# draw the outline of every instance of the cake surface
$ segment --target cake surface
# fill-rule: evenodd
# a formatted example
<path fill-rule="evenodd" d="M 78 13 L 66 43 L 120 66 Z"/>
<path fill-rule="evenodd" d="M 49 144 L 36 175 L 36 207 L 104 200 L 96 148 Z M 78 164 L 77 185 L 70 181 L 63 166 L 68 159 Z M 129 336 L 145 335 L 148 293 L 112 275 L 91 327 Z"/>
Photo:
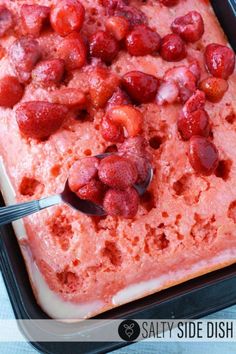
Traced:
<path fill-rule="evenodd" d="M 27 265 L 32 286 L 37 300 L 45 312 L 56 318 L 77 318 L 90 317 L 114 307 L 235 262 L 236 258 L 236 125 L 235 112 L 236 78 L 235 72 L 227 80 L 229 86 L 222 99 L 216 103 L 206 100 L 205 109 L 210 116 L 211 139 L 219 152 L 219 164 L 211 175 L 203 175 L 196 173 L 188 158 L 189 142 L 181 139 L 176 123 L 183 108 L 183 103 L 158 105 L 156 101 L 140 104 L 138 108 L 143 116 L 142 136 L 148 141 L 148 152 L 152 157 L 154 176 L 149 189 L 141 199 L 137 215 L 131 219 L 109 216 L 101 218 L 94 218 L 81 214 L 64 204 L 46 209 L 13 224 Z M 80 68 L 70 71 L 59 86 L 43 87 L 32 80 L 25 84 L 24 95 L 13 108 L 0 107 L 0 146 L 1 168 L 0 182 L 3 195 L 7 204 L 37 199 L 62 192 L 69 169 L 77 159 L 107 152 L 114 144 L 105 140 L 101 133 L 101 121 L 104 114 L 104 108 L 89 107 L 83 116 L 72 110 L 61 126 L 48 138 L 41 141 L 23 136 L 20 131 L 16 119 L 16 110 L 22 102 L 37 101 L 53 102 L 53 94 L 56 90 L 66 88 L 77 88 L 88 95 L 90 71 L 97 63 L 90 60 Z M 148 1 L 131 0 L 130 4 L 144 13 L 148 20 L 148 25 L 162 37 L 171 33 L 170 26 L 176 18 L 194 10 L 200 13 L 204 22 L 205 30 L 201 38 L 193 43 L 187 43 L 187 56 L 178 62 L 166 61 L 159 55 L 132 56 L 123 47 L 108 68 L 120 77 L 134 70 L 162 78 L 169 69 L 182 66 L 189 67 L 195 60 L 200 64 L 201 81 L 210 76 L 205 65 L 204 52 L 207 45 L 213 43 L 228 45 L 224 34 L 217 21 L 209 1 L 180 0 L 176 6 L 167 7 L 158 1 Z M 0 62 L 0 80 L 7 75 L 16 76 L 8 53 L 20 32 L 20 11 L 22 4 L 36 4 L 50 7 L 54 4 L 51 0 L 29 1 L 18 1 L 2 0 L 0 4 L 6 6 L 14 14 L 16 26 L 0 39 L 2 55 Z M 99 0 L 80 0 L 85 9 L 85 18 L 81 31 L 84 40 L 96 32 L 105 28 L 106 10 Z M 43 60 L 58 58 L 57 50 L 63 38 L 48 26 L 37 36 Z"/>

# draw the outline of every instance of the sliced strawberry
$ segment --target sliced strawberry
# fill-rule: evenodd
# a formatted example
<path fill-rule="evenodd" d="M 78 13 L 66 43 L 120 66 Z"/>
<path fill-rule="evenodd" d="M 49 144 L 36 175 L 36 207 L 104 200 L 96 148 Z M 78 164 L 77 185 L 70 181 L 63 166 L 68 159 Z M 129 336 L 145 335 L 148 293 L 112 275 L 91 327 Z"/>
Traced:
<path fill-rule="evenodd" d="M 190 11 L 190 12 L 183 16 L 176 18 L 172 24 L 171 23 L 171 28 L 173 32 L 181 36 L 181 38 L 187 42 L 193 42 L 191 43 L 198 41 L 202 36 L 204 32 L 204 23 L 202 17 L 200 13 L 196 11 Z"/>
<path fill-rule="evenodd" d="M 156 97 L 156 101 L 159 106 L 169 103 L 174 103 L 178 101 L 179 93 L 179 89 L 176 83 L 174 82 L 167 81 L 163 81 L 160 86 L 157 93 Z"/>
<path fill-rule="evenodd" d="M 158 33 L 153 30 L 149 27 L 145 25 L 139 25 L 134 27 L 134 29 L 130 32 L 126 38 L 126 46 L 127 50 L 131 55 L 136 56 L 143 56 L 157 52 L 159 50 L 161 42 L 161 39 Z"/>
<path fill-rule="evenodd" d="M 197 136 L 193 136 L 190 141 L 189 150 L 189 159 L 190 163 L 195 171 L 200 174 L 203 175 L 209 176 L 209 175 L 213 174 L 217 167 L 219 162 L 219 156 L 218 151 L 214 144 L 208 140 L 204 137 Z"/>
<path fill-rule="evenodd" d="M 193 112 L 199 109 L 203 109 L 205 105 L 206 99 L 205 93 L 203 91 L 197 90 L 196 91 L 188 100 L 185 104 L 183 108 L 183 112 L 186 114 Z"/>
<path fill-rule="evenodd" d="M 50 7 L 37 5 L 30 5 L 24 4 L 23 6 L 22 4 L 20 15 L 21 13 L 21 21 L 24 34 L 28 34 L 37 37 L 39 36 L 42 28 L 45 21 L 49 16 L 50 12 Z"/>
<path fill-rule="evenodd" d="M 64 36 L 68 35 L 74 31 L 79 31 L 83 25 L 85 14 L 85 10 L 83 5 L 77 0 L 61 0 L 56 2 L 55 6 L 52 8 L 50 21 L 53 28 L 59 35 Z"/>
<path fill-rule="evenodd" d="M 71 190 L 76 193 L 79 189 L 87 184 L 93 179 L 97 177 L 98 173 L 99 162 L 100 162 L 98 158 L 94 157 L 86 157 L 88 158 L 83 158 L 75 162 L 70 169 L 69 174 L 68 182 Z"/>
<path fill-rule="evenodd" d="M 100 180 L 109 187 L 121 189 L 125 189 L 128 187 L 133 185 L 136 181 L 138 177 L 137 170 L 135 164 L 128 158 L 117 155 L 112 155 L 104 158 L 100 163 L 98 170 L 98 175 Z"/>
<path fill-rule="evenodd" d="M 179 61 L 185 58 L 187 54 L 186 48 L 184 43 L 180 36 L 176 34 L 168 34 L 162 38 L 161 43 L 160 54 L 163 59 L 167 61 Z"/>
<path fill-rule="evenodd" d="M 134 188 L 130 187 L 126 191 L 122 191 L 114 189 L 109 189 L 106 193 L 104 198 L 103 205 L 104 209 L 108 215 L 115 216 L 121 216 L 125 218 L 132 218 L 137 214 L 139 203 L 139 198 L 138 194 Z"/>
<path fill-rule="evenodd" d="M 110 32 L 104 31 L 98 31 L 90 37 L 89 44 L 90 51 L 90 55 L 93 57 L 99 58 L 104 61 L 104 62 L 109 64 L 110 63 L 116 58 L 119 52 L 119 44 L 117 40 L 108 33 Z"/>
<path fill-rule="evenodd" d="M 11 63 L 14 68 L 18 78 L 20 82 L 28 82 L 31 76 L 31 72 L 35 65 L 41 57 L 41 51 L 38 42 L 30 37 L 22 37 L 16 40 L 11 46 L 9 51 L 9 55 Z"/>
<path fill-rule="evenodd" d="M 43 139 L 48 137 L 57 131 L 61 126 L 68 112 L 68 110 L 65 106 L 42 101 L 34 101 L 30 102 L 25 102 L 19 105 L 16 111 L 16 118 L 20 131 L 27 137 L 38 139 Z"/>
<path fill-rule="evenodd" d="M 199 88 L 204 92 L 205 92 L 207 100 L 208 100 L 214 103 L 219 102 L 223 97 L 225 93 L 228 89 L 228 83 L 226 80 L 219 78 L 212 77 L 208 77 L 199 83 Z"/>
<path fill-rule="evenodd" d="M 132 106 L 126 105 L 122 105 L 120 106 L 115 106 L 110 109 L 107 113 L 109 119 L 116 124 L 119 124 L 125 127 L 129 137 L 133 137 L 137 135 L 141 132 L 142 128 L 143 120 L 143 116 L 141 112 L 137 109 Z"/>
<path fill-rule="evenodd" d="M 63 77 L 65 66 L 65 62 L 61 59 L 50 59 L 52 60 L 47 60 L 39 62 L 33 70 L 32 73 L 32 79 L 36 82 L 44 86 L 58 85 L 61 81 Z"/>
<path fill-rule="evenodd" d="M 96 67 L 93 71 L 90 72 L 89 77 L 89 81 L 90 87 L 89 91 L 91 100 L 93 105 L 98 108 L 101 108 L 105 106 L 107 102 L 111 97 L 116 90 L 118 88 L 120 79 L 114 74 L 112 72 L 105 68 L 100 67 Z"/>
<path fill-rule="evenodd" d="M 122 143 L 124 140 L 124 131 L 122 126 L 113 122 L 106 116 L 104 118 L 103 116 L 101 127 L 101 133 L 104 139 L 107 141 L 115 143 Z"/>
<path fill-rule="evenodd" d="M 104 185 L 99 181 L 94 179 L 90 181 L 85 185 L 79 189 L 76 193 L 76 195 L 80 198 L 84 200 L 88 200 L 93 202 L 97 204 L 101 204 L 103 200 L 105 190 Z"/>
<path fill-rule="evenodd" d="M 1 79 L 0 80 L 0 106 L 6 107 L 10 108 L 20 101 L 24 93 L 24 88 L 19 82 L 16 77 L 10 76 L 6 76 Z"/>
<path fill-rule="evenodd" d="M 210 132 L 209 117 L 208 113 L 203 109 L 199 109 L 187 114 L 182 114 L 178 120 L 177 125 L 178 123 L 178 129 L 184 141 L 185 140 L 189 140 L 192 136 L 197 136 L 195 135 L 201 136 L 208 137 Z"/>
<path fill-rule="evenodd" d="M 138 71 L 132 71 L 125 74 L 122 81 L 123 87 L 131 98 L 138 103 L 145 103 L 153 101 L 156 95 L 157 90 L 159 85 L 159 81 L 155 76 L 151 75 Z"/>
<path fill-rule="evenodd" d="M 196 90 L 196 78 L 190 70 L 185 66 L 179 66 L 181 67 L 176 67 L 171 69 L 166 72 L 164 76 L 164 80 L 167 82 L 172 82 L 176 83 L 179 89 L 179 100 L 183 103 L 185 103 L 192 95 Z"/>
<path fill-rule="evenodd" d="M 0 37 L 3 37 L 7 32 L 7 31 L 13 27 L 13 17 L 11 12 L 6 6 L 2 5 L 0 5 Z"/>
<path fill-rule="evenodd" d="M 129 22 L 124 17 L 114 16 L 110 16 L 106 21 L 106 28 L 109 33 L 118 41 L 120 41 L 125 38 L 128 33 L 129 29 Z"/>
<path fill-rule="evenodd" d="M 235 64 L 235 55 L 232 49 L 226 46 L 212 43 L 207 46 L 205 52 L 205 57 L 206 65 L 209 71 L 213 76 L 227 80 L 230 75 L 234 72 Z"/>
<path fill-rule="evenodd" d="M 87 49 L 84 42 L 82 37 L 79 33 L 75 32 L 74 32 L 65 37 L 59 45 L 57 52 L 59 58 L 64 60 L 66 65 L 67 70 L 71 71 L 69 70 L 79 69 L 85 65 L 86 61 L 87 53 Z"/>

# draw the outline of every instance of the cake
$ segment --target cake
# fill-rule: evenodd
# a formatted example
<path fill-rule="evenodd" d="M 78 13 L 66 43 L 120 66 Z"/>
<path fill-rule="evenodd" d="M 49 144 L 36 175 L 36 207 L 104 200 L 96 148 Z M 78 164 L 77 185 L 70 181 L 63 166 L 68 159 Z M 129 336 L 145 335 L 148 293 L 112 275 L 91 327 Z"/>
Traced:
<path fill-rule="evenodd" d="M 0 182 L 2 194 L 7 205 L 41 198 L 61 192 L 69 175 L 71 188 L 80 197 L 102 203 L 108 214 L 102 217 L 93 217 L 80 213 L 63 203 L 12 223 L 28 270 L 31 285 L 38 303 L 50 317 L 62 319 L 88 318 L 115 307 L 153 293 L 158 297 L 158 291 L 236 262 L 236 132 L 235 99 L 236 91 L 235 56 L 216 18 L 209 0 L 103 0 L 21 1 L 0 0 Z M 151 184 L 143 196 L 138 196 L 132 184 L 146 171 L 144 161 L 151 163 L 154 174 Z M 90 157 L 106 152 L 117 152 L 105 162 Z M 78 179 L 81 167 L 87 176 L 82 184 Z M 120 176 L 111 171 L 112 165 Z"/>

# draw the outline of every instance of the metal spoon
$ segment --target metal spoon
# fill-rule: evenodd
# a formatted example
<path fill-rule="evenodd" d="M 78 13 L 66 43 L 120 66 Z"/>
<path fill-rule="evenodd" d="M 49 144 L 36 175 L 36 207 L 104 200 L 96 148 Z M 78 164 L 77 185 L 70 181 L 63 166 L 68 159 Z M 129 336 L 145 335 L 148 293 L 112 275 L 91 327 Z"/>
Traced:
<path fill-rule="evenodd" d="M 107 214 L 102 207 L 88 200 L 84 200 L 79 198 L 75 193 L 70 190 L 69 185 L 67 179 L 63 193 L 32 201 L 13 205 L 0 208 L 0 225 L 4 225 L 47 208 L 58 204 L 63 202 L 82 213 L 92 216 L 103 216 Z M 135 184 L 134 187 L 140 195 L 143 195 L 148 187 L 152 179 L 153 175 L 153 170 L 150 164 L 148 171 L 146 180 L 139 184 Z M 107 156 L 112 154 L 110 152 L 105 154 L 96 155 L 97 158 L 102 159 Z"/>

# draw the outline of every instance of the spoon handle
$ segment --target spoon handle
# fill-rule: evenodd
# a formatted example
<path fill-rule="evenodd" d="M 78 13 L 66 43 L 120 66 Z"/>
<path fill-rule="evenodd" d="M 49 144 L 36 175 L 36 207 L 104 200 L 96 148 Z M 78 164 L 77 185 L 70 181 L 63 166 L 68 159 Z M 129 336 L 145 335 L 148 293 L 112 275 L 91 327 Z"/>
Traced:
<path fill-rule="evenodd" d="M 31 201 L 29 202 L 21 203 L 0 208 L 0 225 L 4 225 L 19 219 L 37 212 L 41 210 L 57 204 L 61 201 L 61 199 L 60 195 L 57 195 L 49 197 L 40 199 L 40 200 Z"/>

